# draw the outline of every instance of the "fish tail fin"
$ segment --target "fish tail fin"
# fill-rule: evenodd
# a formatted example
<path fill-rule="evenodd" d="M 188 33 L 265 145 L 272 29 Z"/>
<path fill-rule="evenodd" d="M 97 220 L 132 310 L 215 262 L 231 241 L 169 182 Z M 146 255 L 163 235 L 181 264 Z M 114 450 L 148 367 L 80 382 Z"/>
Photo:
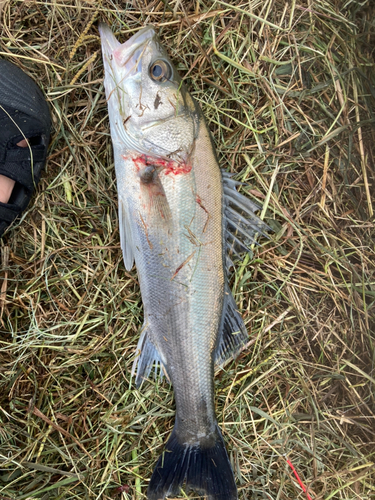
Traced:
<path fill-rule="evenodd" d="M 213 437 L 201 439 L 199 443 L 192 445 L 181 442 L 175 426 L 163 452 L 156 465 L 148 489 L 147 496 L 148 500 L 163 500 L 167 496 L 179 495 L 184 483 L 187 490 L 192 490 L 201 495 L 206 495 L 209 500 L 237 500 L 237 490 L 232 469 L 220 430 L 217 426 Z"/>

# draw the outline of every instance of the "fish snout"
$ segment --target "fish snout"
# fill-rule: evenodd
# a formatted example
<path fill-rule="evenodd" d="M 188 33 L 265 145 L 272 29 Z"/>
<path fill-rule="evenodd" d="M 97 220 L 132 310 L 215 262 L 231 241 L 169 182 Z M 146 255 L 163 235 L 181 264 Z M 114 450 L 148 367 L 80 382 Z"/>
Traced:
<path fill-rule="evenodd" d="M 122 44 L 118 42 L 109 26 L 100 22 L 99 27 L 103 54 L 107 60 L 111 61 L 112 69 L 117 69 L 118 71 L 125 70 L 125 77 L 138 72 L 141 69 L 138 67 L 143 54 L 148 44 L 156 35 L 155 30 L 153 26 L 148 26 L 140 30 L 132 37 Z"/>

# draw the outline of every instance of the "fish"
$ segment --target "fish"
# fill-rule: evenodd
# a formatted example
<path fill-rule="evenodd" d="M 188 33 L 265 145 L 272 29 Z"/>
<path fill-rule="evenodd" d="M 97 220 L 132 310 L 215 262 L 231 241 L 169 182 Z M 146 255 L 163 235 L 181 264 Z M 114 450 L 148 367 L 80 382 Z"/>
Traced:
<path fill-rule="evenodd" d="M 238 496 L 234 475 L 215 413 L 214 390 L 214 370 L 238 352 L 249 336 L 229 286 L 229 275 L 237 259 L 249 252 L 258 234 L 264 234 L 267 226 L 255 213 L 260 207 L 237 190 L 239 183 L 228 173 L 220 169 L 213 140 L 200 107 L 190 94 L 152 26 L 146 26 L 121 45 L 107 25 L 99 23 L 105 76 L 104 80 L 117 182 L 120 240 L 125 267 L 128 271 L 136 264 L 143 304 L 144 318 L 133 368 L 137 388 L 153 374 L 167 377 L 173 387 L 176 407 L 175 424 L 163 452 L 157 462 L 148 487 L 147 496 L 148 500 L 159 500 L 181 494 L 182 486 L 212 500 L 236 500 Z"/>

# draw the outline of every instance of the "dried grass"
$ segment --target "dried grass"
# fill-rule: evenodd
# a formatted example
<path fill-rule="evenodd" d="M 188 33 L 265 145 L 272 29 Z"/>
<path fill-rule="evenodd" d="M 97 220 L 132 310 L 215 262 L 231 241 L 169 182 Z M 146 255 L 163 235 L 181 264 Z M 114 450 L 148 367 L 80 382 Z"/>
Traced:
<path fill-rule="evenodd" d="M 237 271 L 232 285 L 250 333 L 249 346 L 239 358 L 217 374 L 217 412 L 236 471 L 240 499 L 307 499 L 286 459 L 290 459 L 312 499 L 375 499 L 374 327 L 375 323 L 374 208 L 375 79 L 374 75 L 375 9 L 372 0 L 313 0 L 185 1 L 133 0 L 120 9 L 115 1 L 2 1 L 0 55 L 14 62 L 40 83 L 53 110 L 54 130 L 47 168 L 30 208 L 1 241 L 0 356 L 0 499 L 143 499 L 154 464 L 173 425 L 173 394 L 166 383 L 146 383 L 141 393 L 133 388 L 130 371 L 143 313 L 136 272 L 125 272 L 119 245 L 115 179 L 103 82 L 103 73 L 96 19 L 106 20 L 124 39 L 151 21 L 161 29 L 161 37 L 191 91 L 203 109 L 215 139 L 221 164 L 250 185 L 243 190 L 266 203 L 265 218 L 275 231 Z"/>

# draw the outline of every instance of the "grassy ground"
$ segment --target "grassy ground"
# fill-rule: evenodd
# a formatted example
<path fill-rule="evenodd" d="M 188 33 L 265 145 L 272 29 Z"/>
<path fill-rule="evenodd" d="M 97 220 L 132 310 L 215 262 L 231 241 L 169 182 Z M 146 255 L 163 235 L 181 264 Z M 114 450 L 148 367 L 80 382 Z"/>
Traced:
<path fill-rule="evenodd" d="M 375 281 L 374 235 L 375 9 L 372 0 L 251 0 L 230 2 L 205 0 L 163 2 L 134 0 L 122 11 L 114 1 L 1 1 L 0 55 L 17 64 L 42 85 L 53 113 L 54 129 L 47 168 L 29 210 L 1 241 L 0 353 L 0 499 L 144 499 L 153 466 L 172 427 L 174 411 L 173 393 L 166 383 L 147 382 L 140 393 L 134 388 L 130 370 L 143 314 L 136 271 L 125 272 L 119 242 L 115 177 L 103 83 L 103 73 L 96 19 L 107 21 L 123 40 L 149 22 L 161 28 L 161 38 L 207 118 L 215 140 L 222 167 L 237 173 L 237 178 L 249 184 L 242 189 L 267 205 L 265 216 L 275 233 L 256 250 L 253 260 L 240 265 L 231 284 L 250 333 L 249 344 L 241 356 L 216 375 L 217 413 L 233 462 L 241 500 L 270 499 L 375 499 L 375 375 L 374 371 Z M 304 493 L 287 459 L 293 465 L 308 493 Z"/>

